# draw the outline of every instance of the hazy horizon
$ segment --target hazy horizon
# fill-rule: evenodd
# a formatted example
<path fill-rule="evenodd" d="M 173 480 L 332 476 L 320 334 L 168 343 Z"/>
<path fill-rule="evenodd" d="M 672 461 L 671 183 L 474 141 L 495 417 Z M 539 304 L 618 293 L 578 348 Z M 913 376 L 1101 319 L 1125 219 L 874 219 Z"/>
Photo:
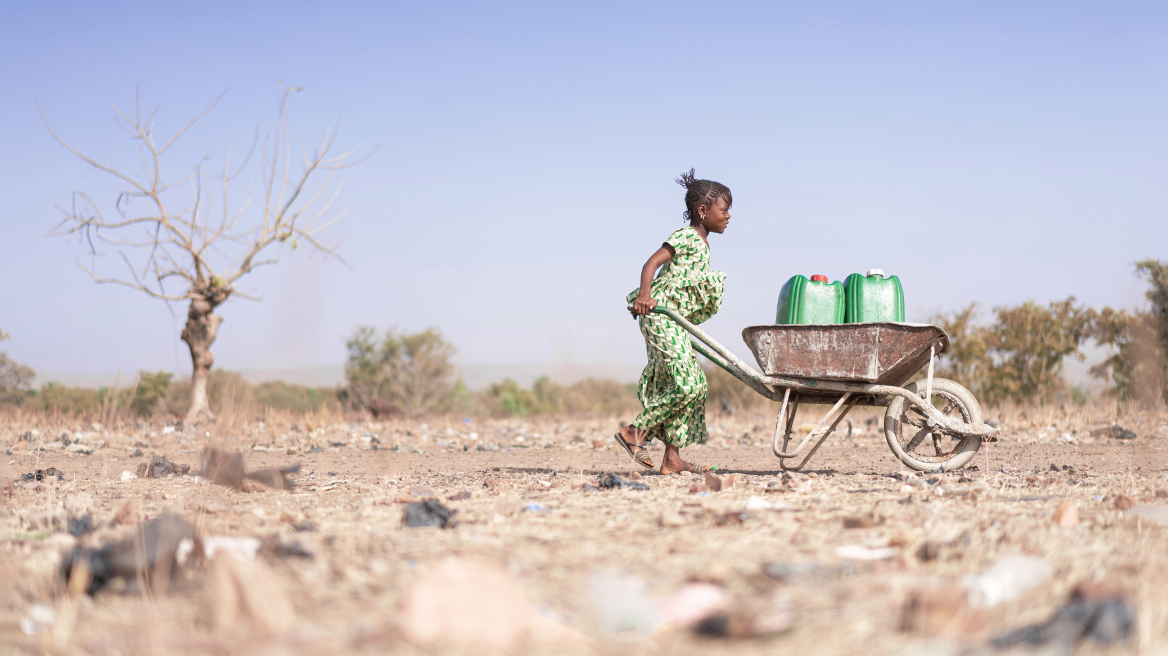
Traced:
<path fill-rule="evenodd" d="M 722 311 L 704 327 L 749 360 L 738 333 L 746 325 L 772 322 L 779 286 L 796 272 L 842 278 L 877 266 L 902 278 L 910 321 L 980 302 L 985 306 L 1076 297 L 1090 306 L 1141 307 L 1145 284 L 1131 275 L 1134 260 L 1168 257 L 1167 128 L 1168 8 L 1158 3 L 999 3 L 961 7 L 928 3 L 732 4 L 715 7 L 691 4 L 285 6 L 273 5 L 5 5 L 0 119 L 8 129 L 0 186 L 5 205 L 0 244 L 0 327 L 13 337 L 0 350 L 39 371 L 91 376 L 145 370 L 190 371 L 188 351 L 178 337 L 187 311 L 124 288 L 96 284 L 74 264 L 86 252 L 78 243 L 45 236 L 74 189 L 86 189 L 111 207 L 116 188 L 53 141 L 36 110 L 35 98 L 60 135 L 98 158 L 134 154 L 112 120 L 111 100 L 128 109 L 139 87 L 144 108 L 160 107 L 157 130 L 167 136 L 227 90 L 224 100 L 182 140 L 168 168 L 177 178 L 203 159 L 220 166 L 229 141 L 239 150 L 274 119 L 278 80 L 306 88 L 292 102 L 293 129 L 312 145 L 341 117 L 341 146 L 381 145 L 372 159 L 345 173 L 336 209 L 347 213 L 332 233 L 351 269 L 300 250 L 241 285 L 264 301 L 231 300 L 223 307 L 215 367 L 237 372 L 338 367 L 345 359 L 344 339 L 359 324 L 415 330 L 436 325 L 457 348 L 462 365 L 636 369 L 644 363 L 644 342 L 623 306 L 645 259 L 681 223 L 682 191 L 672 179 L 689 167 L 732 188 L 735 201 L 727 234 L 711 238 L 713 267 L 729 274 Z M 100 265 L 117 266 L 115 249 L 104 246 Z"/>

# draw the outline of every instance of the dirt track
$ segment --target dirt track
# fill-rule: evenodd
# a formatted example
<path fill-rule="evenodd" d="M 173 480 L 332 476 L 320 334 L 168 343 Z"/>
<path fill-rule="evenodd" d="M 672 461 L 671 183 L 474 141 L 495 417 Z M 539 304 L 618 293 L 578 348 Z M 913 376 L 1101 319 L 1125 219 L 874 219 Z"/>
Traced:
<path fill-rule="evenodd" d="M 402 611 L 410 587 L 450 557 L 493 565 L 519 583 L 528 602 L 549 625 L 572 630 L 564 636 L 527 636 L 509 651 L 536 653 L 754 653 L 811 648 L 830 653 L 894 653 L 926 647 L 945 654 L 981 644 L 1001 631 L 1049 617 L 1076 583 L 1097 580 L 1124 591 L 1140 615 L 1131 648 L 1168 648 L 1168 554 L 1164 529 L 1126 520 L 1117 503 L 1165 504 L 1168 424 L 1162 414 L 1120 419 L 1140 436 L 1128 442 L 1089 434 L 1110 421 L 1106 411 L 1051 411 L 1003 417 L 1003 441 L 978 454 L 973 469 L 910 482 L 891 477 L 902 469 L 878 433 L 860 430 L 850 439 L 830 439 L 814 458 L 809 477 L 782 478 L 767 442 L 773 418 L 713 419 L 710 443 L 685 451 L 692 460 L 722 465 L 736 476 L 733 488 L 702 495 L 689 490 L 701 477 L 642 475 L 650 490 L 592 490 L 581 486 L 612 470 L 631 479 L 635 465 L 610 442 L 616 419 L 459 422 L 243 427 L 199 439 L 178 434 L 79 431 L 93 455 L 68 455 L 52 447 L 39 454 L 40 467 L 56 466 L 67 478 L 38 491 L 18 482 L 0 507 L 0 547 L 5 555 L 0 587 L 0 650 L 18 653 L 52 650 L 70 653 L 241 653 L 263 648 L 300 653 L 347 651 L 419 653 Z M 286 598 L 296 619 L 290 628 L 270 637 L 245 617 L 230 626 L 216 625 L 217 591 L 205 583 L 210 567 L 196 567 L 154 597 L 110 593 L 75 602 L 56 582 L 56 559 L 75 542 L 52 519 L 77 510 L 79 497 L 95 518 L 105 523 L 129 500 L 139 520 L 170 511 L 190 520 L 204 536 L 276 536 L 285 544 L 298 543 L 315 557 L 257 559 L 276 581 L 266 594 Z M 249 468 L 303 463 L 295 491 L 239 492 L 190 477 L 120 480 L 155 452 L 195 467 L 204 442 L 243 449 Z M 661 616 L 660 604 L 693 581 L 712 583 L 732 600 L 729 619 L 769 617 L 778 633 L 754 638 L 703 638 Z M 977 612 L 962 605 L 961 579 L 1012 552 L 1041 556 L 1053 566 L 1051 579 L 1016 600 Z M 401 498 L 422 484 L 456 512 L 456 528 L 404 528 Z M 19 440 L 31 426 L 11 424 L 0 435 L 9 480 L 35 468 L 43 436 Z M 1077 503 L 1078 525 L 1062 528 L 1051 521 L 1057 507 L 1066 501 Z M 53 609 L 54 624 L 22 631 L 37 604 Z M 131 526 L 114 526 L 85 536 L 88 545 L 128 535 Z M 746 509 L 753 496 L 778 509 Z M 128 457 L 136 442 L 147 445 L 141 458 Z M 487 590 L 482 603 L 506 603 Z"/>

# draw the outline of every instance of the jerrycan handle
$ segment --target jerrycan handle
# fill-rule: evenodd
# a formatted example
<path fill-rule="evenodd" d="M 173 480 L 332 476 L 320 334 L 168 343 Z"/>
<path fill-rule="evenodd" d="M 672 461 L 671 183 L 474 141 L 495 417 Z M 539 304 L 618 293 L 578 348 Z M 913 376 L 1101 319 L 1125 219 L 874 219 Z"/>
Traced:
<path fill-rule="evenodd" d="M 883 279 L 885 276 L 883 269 L 874 269 L 876 268 L 868 270 L 865 274 L 865 277 L 879 276 Z"/>

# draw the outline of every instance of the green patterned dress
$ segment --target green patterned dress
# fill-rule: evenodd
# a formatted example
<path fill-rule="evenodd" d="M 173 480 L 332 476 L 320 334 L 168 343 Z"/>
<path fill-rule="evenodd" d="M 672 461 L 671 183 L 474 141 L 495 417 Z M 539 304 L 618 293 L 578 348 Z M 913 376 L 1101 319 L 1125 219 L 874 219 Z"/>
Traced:
<path fill-rule="evenodd" d="M 646 340 L 648 363 L 641 377 L 638 396 L 644 408 L 631 425 L 648 432 L 646 441 L 658 438 L 681 449 L 706 438 L 705 407 L 707 382 L 690 342 L 688 333 L 673 321 L 662 315 L 651 314 L 639 316 L 640 329 Z M 665 243 L 673 247 L 676 255 L 662 267 L 651 287 L 651 295 L 659 305 L 668 307 L 696 325 L 706 321 L 718 311 L 722 300 L 725 273 L 710 270 L 709 247 L 693 227 L 685 227 L 674 232 Z M 639 287 L 625 298 L 630 305 L 639 294 Z"/>

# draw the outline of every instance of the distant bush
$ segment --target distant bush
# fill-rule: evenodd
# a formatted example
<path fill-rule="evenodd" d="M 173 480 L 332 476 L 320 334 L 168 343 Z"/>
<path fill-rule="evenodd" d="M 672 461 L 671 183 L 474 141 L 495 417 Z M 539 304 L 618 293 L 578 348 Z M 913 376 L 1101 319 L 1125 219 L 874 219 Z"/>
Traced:
<path fill-rule="evenodd" d="M 130 406 L 135 415 L 142 418 L 150 417 L 158 410 L 165 410 L 167 394 L 174 374 L 162 371 L 152 373 L 143 371 L 139 373 L 138 383 L 134 390 L 134 396 Z"/>
<path fill-rule="evenodd" d="M 610 380 L 587 379 L 568 386 L 558 384 L 545 377 L 539 377 L 529 390 L 522 389 L 515 380 L 509 379 L 493 384 L 478 395 L 478 408 L 481 413 L 502 417 L 525 417 L 536 415 L 573 414 L 588 414 L 609 415 L 634 413 L 641 408 L 636 398 L 636 385 L 626 385 Z"/>
<path fill-rule="evenodd" d="M 336 390 L 329 388 L 316 389 L 298 385 L 275 381 L 262 383 L 254 387 L 253 394 L 256 402 L 260 408 L 292 411 L 293 412 L 313 412 L 321 410 L 328 402 L 336 402 Z"/>
<path fill-rule="evenodd" d="M 349 354 L 345 369 L 347 382 L 344 399 L 357 408 L 367 408 L 375 398 L 388 401 L 410 415 L 450 410 L 458 383 L 455 376 L 453 360 L 455 347 L 445 340 L 437 329 L 431 328 L 417 333 L 403 334 L 391 329 L 379 337 L 372 327 L 363 326 L 356 329 L 346 344 Z"/>

